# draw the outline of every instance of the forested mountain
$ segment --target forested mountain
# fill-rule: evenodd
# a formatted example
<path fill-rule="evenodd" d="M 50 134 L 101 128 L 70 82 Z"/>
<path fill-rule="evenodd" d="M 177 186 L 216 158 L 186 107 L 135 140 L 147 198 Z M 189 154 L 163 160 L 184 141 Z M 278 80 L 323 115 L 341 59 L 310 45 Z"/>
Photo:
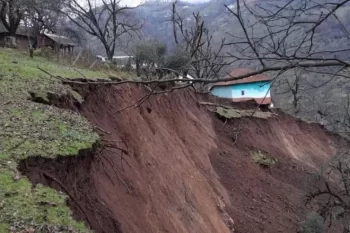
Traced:
<path fill-rule="evenodd" d="M 173 48 L 174 44 L 174 40 L 172 30 L 172 25 L 170 21 L 171 15 L 171 3 L 165 2 L 156 2 L 147 2 L 134 10 L 136 16 L 144 22 L 144 26 L 142 30 L 143 36 L 146 38 L 156 39 L 164 43 L 166 43 L 169 48 Z M 232 31 L 228 24 L 229 20 L 229 15 L 224 5 L 225 4 L 229 5 L 231 1 L 225 0 L 216 0 L 212 1 L 199 3 L 178 2 L 177 5 L 179 12 L 187 23 L 193 22 L 192 14 L 195 12 L 200 12 L 200 14 L 210 30 L 214 30 L 218 32 L 217 37 L 223 37 L 226 31 Z"/>
<path fill-rule="evenodd" d="M 322 74 L 324 70 L 317 72 L 288 72 L 278 78 L 272 87 L 273 99 L 276 106 L 305 119 L 323 123 L 329 128 L 338 131 L 343 131 L 344 121 L 350 126 L 350 119 L 348 111 L 350 86 L 349 79 Z M 226 6 L 234 11 L 238 8 L 236 1 L 222 0 L 213 0 L 206 2 L 199 3 L 177 2 L 177 8 L 179 13 L 183 18 L 186 24 L 190 25 L 194 23 L 193 12 L 199 12 L 205 23 L 205 27 L 213 33 L 213 46 L 219 46 L 224 37 L 227 43 L 234 41 L 236 36 L 242 36 L 242 29 L 238 21 L 229 11 Z M 134 16 L 144 23 L 140 35 L 141 41 L 155 39 L 165 44 L 169 54 L 175 47 L 171 20 L 171 2 L 157 1 L 148 1 L 131 11 Z M 318 52 L 320 56 L 332 56 L 328 51 L 340 50 L 350 47 L 350 34 L 344 33 L 348 30 L 350 23 L 350 4 L 344 4 L 334 13 L 334 17 L 329 17 L 315 30 L 312 43 L 314 43 L 314 52 Z M 311 11 L 309 10 L 308 15 L 300 16 L 300 20 L 311 21 L 327 13 L 322 3 L 330 1 L 324 0 L 316 2 Z M 230 66 L 225 67 L 223 75 L 236 67 L 248 67 L 254 70 L 258 64 L 257 60 L 241 60 Z M 286 45 L 291 47 L 298 46 L 304 35 L 302 29 L 296 33 L 289 35 Z M 266 10 L 274 8 L 276 4 L 282 5 L 289 2 L 285 0 L 280 1 L 258 1 L 259 7 Z M 250 34 L 258 37 L 265 34 L 267 29 L 259 25 L 251 28 Z M 254 22 L 254 16 L 242 6 L 242 16 L 245 22 Z M 336 58 L 345 60 L 349 59 L 348 49 L 343 52 L 334 54 Z M 235 53 L 233 46 L 226 46 L 223 51 L 224 55 Z M 103 51 L 95 40 L 89 46 L 99 52 Z M 134 45 L 128 48 L 122 46 L 116 51 L 116 55 L 123 54 Z M 254 7 L 257 1 L 245 1 L 249 5 Z M 302 5 L 302 1 L 293 1 L 298 7 Z M 285 15 L 289 18 L 291 13 L 286 10 Z M 269 43 L 268 38 L 264 43 Z"/>
<path fill-rule="evenodd" d="M 230 35 L 234 35 L 240 30 L 240 26 L 237 20 L 234 19 L 233 15 L 229 13 L 225 6 L 225 5 L 234 10 L 237 7 L 235 1 L 229 0 L 214 0 L 206 2 L 198 3 L 178 2 L 178 8 L 180 13 L 188 23 L 191 23 L 193 13 L 198 11 L 206 24 L 207 28 L 215 33 L 215 38 L 218 42 L 225 36 L 229 41 L 231 37 Z M 135 16 L 144 22 L 144 25 L 142 31 L 144 38 L 155 39 L 167 44 L 170 48 L 173 46 L 174 42 L 171 22 L 169 22 L 171 15 L 171 2 L 149 1 L 134 9 Z M 326 47 L 330 50 L 339 48 L 349 44 L 349 40 L 342 30 L 342 26 L 338 21 L 333 18 L 329 18 L 326 22 L 321 25 L 317 32 L 319 35 L 318 37 L 323 39 L 318 41 L 318 47 Z M 346 5 L 336 11 L 337 18 L 345 25 L 350 25 L 350 6 Z M 259 1 L 259 6 L 262 6 L 267 9 L 272 8 L 275 1 Z M 253 16 L 249 12 L 245 11 L 243 15 L 244 19 L 248 21 L 253 20 Z M 315 12 L 327 12 L 320 7 L 315 9 Z M 260 33 L 258 28 L 254 28 L 256 34 Z M 251 4 L 255 4 L 256 1 L 245 1 Z M 278 3 L 289 1 L 283 0 Z"/>

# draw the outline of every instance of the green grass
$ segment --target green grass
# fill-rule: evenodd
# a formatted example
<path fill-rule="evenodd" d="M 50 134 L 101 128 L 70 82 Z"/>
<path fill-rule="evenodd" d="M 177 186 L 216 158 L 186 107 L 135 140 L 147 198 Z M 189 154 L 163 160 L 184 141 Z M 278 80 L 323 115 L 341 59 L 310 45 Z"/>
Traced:
<path fill-rule="evenodd" d="M 215 107 L 217 108 L 213 111 L 218 115 L 227 119 L 239 118 L 246 117 L 253 117 L 257 118 L 266 119 L 271 117 L 274 115 L 270 112 L 263 112 L 260 110 L 259 109 L 255 111 L 255 110 L 248 109 L 250 110 L 238 109 L 231 108 Z"/>
<path fill-rule="evenodd" d="M 2 188 L 0 191 L 0 199 L 6 200 L 1 202 L 1 210 L 0 217 L 1 221 L 6 223 L 3 227 L 3 232 L 10 224 L 19 230 L 22 228 L 32 226 L 34 229 L 47 224 L 63 227 L 71 227 L 78 232 L 87 232 L 86 227 L 81 223 L 74 221 L 71 216 L 71 211 L 66 205 L 66 197 L 63 195 L 58 193 L 50 188 L 39 185 L 33 188 L 30 182 L 26 178 L 22 178 L 15 182 L 10 173 L 2 171 L 0 174 L 0 181 Z"/>
<path fill-rule="evenodd" d="M 10 228 L 16 231 L 26 228 L 37 229 L 36 233 L 46 227 L 62 232 L 90 232 L 84 225 L 72 219 L 70 210 L 66 205 L 66 196 L 50 188 L 39 185 L 33 188 L 31 183 L 24 177 L 18 176 L 17 165 L 19 161 L 30 156 L 39 156 L 54 158 L 59 155 L 66 156 L 75 156 L 81 148 L 89 148 L 98 138 L 91 126 L 83 117 L 71 111 L 61 109 L 51 106 L 35 103 L 30 100 L 29 92 L 37 93 L 45 98 L 47 92 L 59 94 L 74 93 L 69 86 L 63 85 L 57 80 L 49 77 L 37 68 L 37 65 L 54 75 L 58 75 L 64 78 L 81 78 L 80 72 L 88 78 L 108 78 L 108 73 L 80 69 L 79 72 L 72 68 L 49 61 L 45 58 L 37 57 L 30 59 L 28 55 L 11 49 L 0 49 L 0 232 L 10 232 Z"/>
<path fill-rule="evenodd" d="M 93 71 L 71 67 L 61 65 L 54 61 L 50 61 L 46 58 L 42 57 L 35 57 L 32 59 L 29 58 L 28 53 L 23 53 L 16 50 L 10 49 L 0 49 L 0 55 L 1 75 L 14 76 L 32 80 L 33 78 L 48 77 L 36 67 L 38 66 L 52 74 L 70 78 L 82 78 L 82 75 L 78 72 L 80 72 L 85 76 L 89 78 L 103 78 L 107 76 L 107 73 Z"/>
<path fill-rule="evenodd" d="M 277 163 L 277 159 L 270 157 L 266 155 L 259 151 L 258 152 L 254 151 L 255 152 L 251 152 L 251 154 L 253 162 L 261 166 L 265 167 L 269 167 L 275 165 Z"/>

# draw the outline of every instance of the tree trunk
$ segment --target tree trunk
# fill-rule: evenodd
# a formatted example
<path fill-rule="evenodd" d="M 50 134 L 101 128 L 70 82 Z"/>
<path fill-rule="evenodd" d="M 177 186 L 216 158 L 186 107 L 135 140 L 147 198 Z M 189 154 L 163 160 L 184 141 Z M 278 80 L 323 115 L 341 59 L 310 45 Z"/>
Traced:
<path fill-rule="evenodd" d="M 12 37 L 16 37 L 16 32 L 18 27 L 16 27 L 12 26 L 9 31 L 10 36 Z"/>
<path fill-rule="evenodd" d="M 15 36 L 10 36 L 9 39 L 9 41 L 6 45 L 6 47 L 12 48 L 16 48 L 17 47 L 17 43 L 16 38 Z"/>
<path fill-rule="evenodd" d="M 106 53 L 108 60 L 112 62 L 113 61 L 114 51 L 111 51 L 111 50 L 108 45 L 104 45 Z"/>
<path fill-rule="evenodd" d="M 140 70 L 140 62 L 137 58 L 135 62 L 136 64 L 136 72 L 138 77 L 142 76 L 141 75 Z"/>
<path fill-rule="evenodd" d="M 32 47 L 31 46 L 29 50 L 30 56 L 30 58 L 33 58 L 34 56 L 34 48 Z"/>

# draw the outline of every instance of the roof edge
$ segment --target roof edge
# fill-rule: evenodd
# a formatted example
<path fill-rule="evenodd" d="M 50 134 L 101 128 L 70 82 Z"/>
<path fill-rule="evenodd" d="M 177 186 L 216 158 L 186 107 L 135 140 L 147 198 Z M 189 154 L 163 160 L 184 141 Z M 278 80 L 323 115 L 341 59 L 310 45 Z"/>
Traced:
<path fill-rule="evenodd" d="M 215 87 L 222 86 L 226 86 L 235 85 L 244 84 L 260 82 L 269 82 L 272 80 L 268 78 L 262 80 L 250 81 L 246 82 L 234 83 L 228 83 L 230 82 L 242 80 L 246 79 L 244 77 L 243 79 L 239 79 L 226 81 L 218 81 L 218 82 L 213 84 L 213 85 L 209 87 L 209 91 L 210 90 Z"/>

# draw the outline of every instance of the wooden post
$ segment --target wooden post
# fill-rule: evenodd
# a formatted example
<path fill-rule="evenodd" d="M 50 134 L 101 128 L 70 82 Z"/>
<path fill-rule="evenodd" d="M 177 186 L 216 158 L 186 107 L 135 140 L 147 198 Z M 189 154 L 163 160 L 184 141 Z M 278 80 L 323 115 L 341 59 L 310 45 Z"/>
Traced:
<path fill-rule="evenodd" d="M 77 61 L 80 57 L 82 53 L 83 50 L 81 50 L 74 61 L 72 65 L 73 67 L 75 65 Z"/>

